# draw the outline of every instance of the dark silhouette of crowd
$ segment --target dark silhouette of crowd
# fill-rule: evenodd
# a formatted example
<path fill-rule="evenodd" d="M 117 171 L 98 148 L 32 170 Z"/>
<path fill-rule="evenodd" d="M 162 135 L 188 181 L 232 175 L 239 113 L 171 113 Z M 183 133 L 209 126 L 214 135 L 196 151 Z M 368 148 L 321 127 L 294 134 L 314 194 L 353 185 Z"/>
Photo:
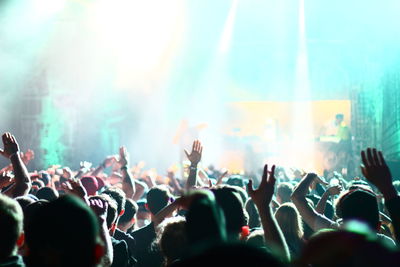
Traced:
<path fill-rule="evenodd" d="M 140 266 L 144 267 L 163 266 L 400 266 L 400 253 L 398 247 L 400 236 L 400 199 L 398 193 L 399 183 L 393 179 L 382 152 L 370 147 L 361 152 L 361 172 L 363 177 L 348 177 L 337 174 L 326 178 L 314 173 L 304 173 L 297 168 L 293 177 L 285 172 L 285 168 L 271 164 L 265 165 L 260 177 L 235 174 L 215 168 L 202 168 L 201 163 L 203 147 L 199 140 L 195 140 L 191 151 L 185 151 L 189 164 L 180 175 L 171 169 L 160 175 L 151 170 L 145 170 L 142 164 L 131 164 L 127 148 L 121 147 L 118 154 L 108 156 L 94 169 L 84 161 L 78 170 L 72 170 L 66 166 L 49 166 L 39 171 L 29 172 L 29 162 L 35 157 L 41 157 L 30 150 L 22 153 L 14 136 L 5 132 L 2 137 L 4 147 L 0 153 L 11 162 L 0 171 L 0 266 L 26 266 L 30 267 L 71 266 Z"/>

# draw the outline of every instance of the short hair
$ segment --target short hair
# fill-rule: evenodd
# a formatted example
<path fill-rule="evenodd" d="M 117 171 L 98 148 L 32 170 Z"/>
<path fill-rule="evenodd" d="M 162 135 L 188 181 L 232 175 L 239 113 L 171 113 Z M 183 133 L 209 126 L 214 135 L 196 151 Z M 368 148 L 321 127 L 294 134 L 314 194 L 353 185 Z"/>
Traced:
<path fill-rule="evenodd" d="M 42 199 L 50 201 L 52 201 L 58 198 L 59 195 L 57 191 L 54 189 L 50 187 L 42 187 L 37 191 L 36 196 L 38 199 Z"/>
<path fill-rule="evenodd" d="M 250 198 L 246 201 L 245 208 L 248 214 L 249 218 L 248 226 L 252 229 L 252 228 L 256 228 L 261 226 L 261 222 L 260 218 L 259 213 L 252 199 Z"/>
<path fill-rule="evenodd" d="M 107 211 L 107 215 L 106 220 L 108 229 L 110 229 L 113 223 L 115 223 L 117 219 L 118 214 L 117 213 L 117 202 L 108 195 L 106 194 L 100 194 L 102 195 L 90 196 L 89 199 L 100 199 L 103 201 L 107 202 L 108 206 Z"/>
<path fill-rule="evenodd" d="M 65 195 L 45 205 L 38 207 L 35 213 L 34 212 L 26 228 L 26 241 L 30 252 L 27 260 L 28 266 L 59 266 L 63 267 L 72 266 L 76 266 L 80 267 L 87 266 L 94 266 L 96 257 L 95 248 L 99 241 L 99 225 L 97 217 L 94 213 L 83 201 L 76 197 L 71 195 Z"/>
<path fill-rule="evenodd" d="M 35 185 L 39 187 L 37 188 L 41 188 L 45 186 L 44 182 L 41 180 L 35 180 L 33 181 L 32 182 L 32 186 L 34 186 Z"/>
<path fill-rule="evenodd" d="M 24 212 L 27 206 L 35 202 L 35 200 L 30 197 L 26 196 L 21 196 L 14 198 L 19 204 L 23 211 Z"/>
<path fill-rule="evenodd" d="M 226 222 L 226 230 L 229 235 L 236 234 L 240 233 L 243 226 L 247 225 L 248 216 L 243 207 L 244 205 L 240 196 L 240 194 L 234 187 L 228 186 L 221 187 L 212 189 L 212 191 L 215 195 L 216 201 L 222 209 L 225 216 Z"/>
<path fill-rule="evenodd" d="M 125 211 L 123 215 L 120 218 L 118 224 L 126 224 L 130 222 L 134 217 L 138 210 L 138 206 L 135 201 L 134 201 L 131 199 L 126 199 L 125 207 Z"/>
<path fill-rule="evenodd" d="M 266 247 L 265 244 L 264 231 L 260 229 L 259 229 L 252 231 L 246 238 L 246 244 L 250 245 L 254 247 L 260 248 L 264 248 Z"/>
<path fill-rule="evenodd" d="M 343 220 L 349 220 L 353 219 L 362 221 L 371 227 L 371 228 L 376 230 L 380 222 L 379 217 L 379 210 L 376 195 L 371 191 L 361 187 L 346 191 L 337 199 L 336 206 L 336 210 L 337 216 L 343 218 Z"/>
<path fill-rule="evenodd" d="M 23 229 L 23 213 L 21 208 L 18 202 L 0 193 L 0 255 L 0 259 L 4 259 L 11 255 L 16 248 L 16 243 Z"/>
<path fill-rule="evenodd" d="M 291 202 L 291 195 L 293 192 L 293 186 L 291 183 L 285 182 L 281 182 L 283 183 L 278 184 L 277 189 L 277 196 L 279 196 L 282 202 L 281 204 L 288 202 Z"/>
<path fill-rule="evenodd" d="M 171 197 L 170 193 L 167 187 L 163 186 L 156 186 L 152 188 L 151 188 L 147 194 L 147 202 L 148 208 L 152 214 L 156 214 L 157 213 L 166 206 L 167 206 Z"/>
<path fill-rule="evenodd" d="M 118 213 L 117 216 L 119 216 L 121 215 L 121 211 L 124 209 L 126 200 L 126 196 L 122 189 L 115 187 L 111 187 L 109 188 L 102 193 L 105 194 L 106 194 L 116 201 L 117 205 L 117 209 Z"/>
<path fill-rule="evenodd" d="M 176 260 L 181 258 L 186 250 L 188 243 L 186 232 L 186 222 L 184 217 L 174 217 L 166 219 L 159 227 L 156 241 L 166 259 L 166 263 L 169 265 Z"/>

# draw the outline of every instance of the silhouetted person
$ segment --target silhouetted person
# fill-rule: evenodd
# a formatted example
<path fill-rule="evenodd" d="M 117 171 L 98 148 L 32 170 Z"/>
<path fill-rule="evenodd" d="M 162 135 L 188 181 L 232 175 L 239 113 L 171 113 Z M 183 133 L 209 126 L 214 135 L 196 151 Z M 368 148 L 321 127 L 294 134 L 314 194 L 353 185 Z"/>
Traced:
<path fill-rule="evenodd" d="M 59 198 L 52 202 L 37 209 L 26 227 L 26 240 L 29 251 L 27 259 L 27 265 L 37 267 L 57 266 L 64 267 L 76 266 L 81 267 L 96 266 L 100 261 L 104 253 L 104 248 L 100 240 L 100 233 L 98 219 L 91 209 L 82 201 L 76 197 L 67 195 Z"/>
<path fill-rule="evenodd" d="M 4 195 L 0 194 L 0 266 L 7 266 L 12 267 L 25 266 L 23 262 L 21 257 L 17 254 L 18 248 L 22 246 L 24 241 L 23 226 L 23 215 L 22 210 L 18 203 L 14 200 Z"/>

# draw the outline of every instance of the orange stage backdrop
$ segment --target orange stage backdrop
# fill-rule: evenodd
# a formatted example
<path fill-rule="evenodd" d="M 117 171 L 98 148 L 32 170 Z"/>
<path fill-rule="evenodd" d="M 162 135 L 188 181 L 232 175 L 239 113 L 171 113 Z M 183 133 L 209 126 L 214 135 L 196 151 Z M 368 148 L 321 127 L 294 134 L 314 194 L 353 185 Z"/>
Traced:
<path fill-rule="evenodd" d="M 293 122 L 294 106 L 293 102 L 275 102 L 266 101 L 264 102 L 237 102 L 229 103 L 227 107 L 229 118 L 223 126 L 223 131 L 225 135 L 247 142 L 252 143 L 254 152 L 264 154 L 261 150 L 268 149 L 263 145 L 257 145 L 257 143 L 269 144 L 272 145 L 275 141 L 278 143 L 282 136 L 292 136 L 293 127 Z M 345 117 L 345 123 L 350 126 L 351 110 L 351 102 L 348 100 L 325 100 L 321 101 L 313 101 L 305 103 L 310 105 L 313 125 L 313 139 L 325 134 L 324 129 L 326 125 L 333 122 L 337 113 L 342 113 Z M 240 171 L 246 167 L 245 160 L 246 154 L 240 149 L 236 149 L 234 148 L 226 151 L 220 164 L 232 170 Z M 316 170 L 320 172 L 323 170 L 322 156 L 318 151 L 314 151 L 314 161 Z M 275 160 L 271 156 L 263 159 L 265 160 Z"/>

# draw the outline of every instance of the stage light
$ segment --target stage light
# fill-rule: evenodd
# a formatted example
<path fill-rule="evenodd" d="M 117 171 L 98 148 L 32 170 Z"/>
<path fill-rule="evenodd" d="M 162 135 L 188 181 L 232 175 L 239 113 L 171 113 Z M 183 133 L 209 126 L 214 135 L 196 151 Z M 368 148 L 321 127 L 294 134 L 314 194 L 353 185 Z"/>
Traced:
<path fill-rule="evenodd" d="M 302 166 L 308 170 L 314 170 L 314 142 L 313 123 L 312 118 L 310 85 L 308 67 L 307 38 L 305 19 L 304 0 L 299 0 L 299 22 L 299 35 L 298 52 L 296 62 L 296 73 L 293 104 L 292 131 L 292 140 L 291 151 L 286 152 L 291 156 L 291 164 L 295 167 Z"/>
<path fill-rule="evenodd" d="M 225 23 L 223 32 L 220 40 L 219 47 L 219 52 L 224 54 L 228 52 L 232 41 L 232 37 L 237 10 L 238 4 L 238 0 L 234 0 L 230 9 L 227 19 Z"/>

